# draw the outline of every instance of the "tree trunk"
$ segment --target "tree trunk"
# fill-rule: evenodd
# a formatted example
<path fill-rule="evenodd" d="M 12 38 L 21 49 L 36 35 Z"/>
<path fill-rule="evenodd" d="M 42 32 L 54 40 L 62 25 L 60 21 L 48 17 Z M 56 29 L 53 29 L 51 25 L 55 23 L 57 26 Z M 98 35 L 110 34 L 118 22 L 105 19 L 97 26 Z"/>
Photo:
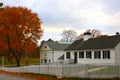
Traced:
<path fill-rule="evenodd" d="M 16 55 L 18 56 L 14 56 L 16 60 L 16 66 L 19 67 L 20 67 L 20 56 Z"/>
<path fill-rule="evenodd" d="M 20 65 L 21 53 L 15 52 L 13 52 L 14 57 L 16 60 L 16 66 L 19 67 L 20 67 Z M 17 54 L 17 55 L 16 56 L 16 54 Z"/>
<path fill-rule="evenodd" d="M 19 67 L 20 67 L 20 59 L 17 59 L 16 57 L 16 64 L 17 62 L 16 66 Z"/>

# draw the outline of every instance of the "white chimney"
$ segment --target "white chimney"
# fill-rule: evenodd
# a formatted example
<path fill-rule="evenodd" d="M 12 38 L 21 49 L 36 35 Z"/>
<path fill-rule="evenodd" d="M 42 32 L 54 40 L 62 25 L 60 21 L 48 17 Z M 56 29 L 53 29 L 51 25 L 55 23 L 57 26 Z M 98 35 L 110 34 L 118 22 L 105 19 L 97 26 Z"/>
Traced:
<path fill-rule="evenodd" d="M 84 35 L 84 40 L 87 40 L 91 38 L 92 36 L 90 32 L 85 32 Z"/>
<path fill-rule="evenodd" d="M 118 32 L 116 32 L 116 35 L 120 35 L 120 33 Z"/>

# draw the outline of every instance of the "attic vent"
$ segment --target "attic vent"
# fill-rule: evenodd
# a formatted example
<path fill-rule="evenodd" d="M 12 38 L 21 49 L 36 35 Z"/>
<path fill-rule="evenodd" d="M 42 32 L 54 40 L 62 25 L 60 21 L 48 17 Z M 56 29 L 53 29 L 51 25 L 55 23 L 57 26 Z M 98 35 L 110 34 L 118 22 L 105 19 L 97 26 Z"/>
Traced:
<path fill-rule="evenodd" d="M 47 46 L 44 47 L 47 48 Z"/>

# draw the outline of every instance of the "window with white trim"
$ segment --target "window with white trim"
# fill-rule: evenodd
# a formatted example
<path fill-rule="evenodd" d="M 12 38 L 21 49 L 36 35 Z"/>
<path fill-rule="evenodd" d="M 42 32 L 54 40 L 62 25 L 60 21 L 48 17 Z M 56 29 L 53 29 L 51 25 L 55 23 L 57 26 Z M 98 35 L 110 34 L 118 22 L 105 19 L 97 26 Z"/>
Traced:
<path fill-rule="evenodd" d="M 79 58 L 84 58 L 84 51 L 80 51 L 82 52 L 79 52 Z"/>
<path fill-rule="evenodd" d="M 101 51 L 94 51 L 94 58 L 96 59 L 100 59 L 101 57 Z"/>
<path fill-rule="evenodd" d="M 90 58 L 91 59 L 92 58 L 92 54 L 91 51 L 86 51 L 86 58 Z"/>
<path fill-rule="evenodd" d="M 110 59 L 110 51 L 109 50 L 107 51 L 103 51 L 103 59 Z"/>
<path fill-rule="evenodd" d="M 70 59 L 70 52 L 66 52 L 66 59 Z"/>

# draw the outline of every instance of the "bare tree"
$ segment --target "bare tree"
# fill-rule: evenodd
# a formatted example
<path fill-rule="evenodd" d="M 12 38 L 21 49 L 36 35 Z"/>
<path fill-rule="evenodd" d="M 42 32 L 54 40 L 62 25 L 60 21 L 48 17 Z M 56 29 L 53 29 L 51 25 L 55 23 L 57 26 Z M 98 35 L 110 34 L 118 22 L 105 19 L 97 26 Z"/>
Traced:
<path fill-rule="evenodd" d="M 72 41 L 76 40 L 77 36 L 77 34 L 75 30 L 64 30 L 61 35 L 62 35 L 62 39 L 60 40 L 65 41 Z"/>
<path fill-rule="evenodd" d="M 76 40 L 83 39 L 84 38 L 84 34 L 80 34 L 76 39 Z"/>
<path fill-rule="evenodd" d="M 94 29 L 90 31 L 92 35 L 92 38 L 99 37 L 101 35 L 101 31 L 96 29 Z"/>

